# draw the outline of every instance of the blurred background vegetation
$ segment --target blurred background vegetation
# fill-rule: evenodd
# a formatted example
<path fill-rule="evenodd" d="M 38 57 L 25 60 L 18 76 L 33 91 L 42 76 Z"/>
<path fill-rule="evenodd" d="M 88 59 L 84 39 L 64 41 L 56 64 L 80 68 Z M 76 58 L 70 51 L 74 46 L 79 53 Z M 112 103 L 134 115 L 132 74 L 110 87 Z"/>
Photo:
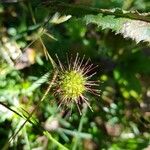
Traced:
<path fill-rule="evenodd" d="M 150 68 L 150 51 L 149 44 L 141 42 L 138 44 L 130 39 L 125 39 L 120 35 L 116 35 L 109 30 L 101 30 L 91 23 L 87 26 L 79 19 L 69 16 L 62 15 L 57 12 L 53 12 L 44 5 L 48 1 L 33 0 L 35 1 L 22 1 L 4 0 L 0 5 L 0 144 L 1 148 L 6 149 L 26 150 L 30 149 L 35 150 L 44 150 L 63 149 L 57 145 L 56 141 L 62 144 L 69 149 L 86 150 L 150 150 Z M 43 96 L 51 80 L 54 70 L 51 62 L 44 56 L 49 54 L 56 61 L 55 53 L 62 62 L 66 62 L 66 52 L 69 56 L 79 54 L 81 58 L 85 54 L 86 58 L 90 58 L 92 63 L 99 66 L 96 68 L 97 74 L 94 79 L 100 81 L 101 96 L 99 97 L 89 95 L 89 100 L 94 112 L 91 112 L 90 109 L 85 109 L 82 117 L 75 106 L 70 114 L 58 108 L 57 100 L 53 95 L 53 91 L 48 93 L 46 98 L 42 102 L 36 110 L 31 119 L 21 129 L 19 133 L 9 142 L 9 137 L 18 131 L 24 121 L 34 109 Z M 64 1 L 73 5 L 78 4 L 100 8 L 105 8 L 109 9 L 118 7 L 127 10 L 137 10 L 141 12 L 146 12 L 150 11 L 150 4 L 149 0 L 70 0 Z M 48 131 L 55 141 L 49 139 L 48 136 L 43 135 L 44 130 Z"/>

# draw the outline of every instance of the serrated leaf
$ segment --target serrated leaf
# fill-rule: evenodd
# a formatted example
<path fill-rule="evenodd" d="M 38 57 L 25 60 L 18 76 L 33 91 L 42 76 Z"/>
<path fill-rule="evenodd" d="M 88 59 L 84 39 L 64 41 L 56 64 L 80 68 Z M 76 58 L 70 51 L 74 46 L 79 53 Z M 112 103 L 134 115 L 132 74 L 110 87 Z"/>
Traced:
<path fill-rule="evenodd" d="M 138 43 L 141 41 L 150 42 L 150 23 L 149 23 L 145 21 L 132 19 L 120 17 L 116 17 L 115 15 L 104 15 L 100 13 L 101 14 L 95 15 L 86 15 L 84 18 L 84 19 L 86 22 L 86 24 L 92 23 L 96 24 L 103 29 L 109 28 L 117 34 L 121 33 L 124 37 L 125 38 L 130 38 L 134 40 Z"/>
<path fill-rule="evenodd" d="M 108 28 L 112 30 L 117 34 L 121 33 L 124 37 L 125 38 L 130 38 L 134 40 L 138 43 L 141 41 L 150 42 L 150 12 L 146 13 L 140 13 L 137 11 L 127 11 L 116 8 L 114 9 L 104 9 L 94 8 L 86 6 L 77 5 L 69 4 L 61 2 L 52 1 L 49 3 L 43 5 L 46 5 L 50 8 L 51 12 L 55 12 L 58 11 L 62 13 L 63 14 L 68 14 L 80 18 L 84 16 L 85 16 L 84 19 L 88 25 L 90 23 L 94 23 L 103 28 L 104 29 Z"/>
<path fill-rule="evenodd" d="M 95 8 L 83 5 L 78 5 L 70 4 L 59 1 L 52 1 L 50 2 L 46 2 L 41 5 L 45 5 L 50 11 L 51 12 L 60 12 L 61 14 L 70 15 L 78 17 L 82 17 L 89 14 L 94 15 L 96 15 L 100 13 L 104 15 L 113 15 L 117 17 L 123 17 L 138 20 L 147 21 L 145 22 L 150 22 L 150 12 L 144 13 L 140 13 L 136 10 L 129 11 L 123 10 L 119 8 L 109 9 L 103 9 Z"/>

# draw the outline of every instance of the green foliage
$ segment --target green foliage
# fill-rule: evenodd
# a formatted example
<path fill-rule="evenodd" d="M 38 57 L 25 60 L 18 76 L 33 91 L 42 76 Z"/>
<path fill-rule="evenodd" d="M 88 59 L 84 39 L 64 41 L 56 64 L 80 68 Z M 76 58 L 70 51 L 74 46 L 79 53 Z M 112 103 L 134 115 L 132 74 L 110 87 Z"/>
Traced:
<path fill-rule="evenodd" d="M 112 30 L 113 31 L 117 33 L 115 34 L 123 34 L 124 38 L 131 38 L 137 42 L 138 44 L 141 40 L 142 41 L 150 42 L 150 23 L 144 21 L 131 19 L 121 17 L 117 17 L 113 15 L 109 15 L 105 16 L 103 14 L 99 14 L 97 15 L 89 15 L 85 16 L 84 20 L 85 20 L 87 24 L 92 23 L 96 24 L 99 26 L 97 27 L 102 27 L 102 29 L 107 29 L 107 28 Z"/>
<path fill-rule="evenodd" d="M 149 50 L 150 34 L 150 4 L 149 0 L 100 0 L 76 0 L 72 1 L 66 0 L 60 1 L 58 0 L 41 2 L 40 0 L 28 1 L 13 1 L 9 0 L 0 4 L 0 105 L 0 145 L 2 150 L 11 149 L 19 149 L 28 150 L 32 149 L 55 150 L 59 149 L 88 150 L 95 150 L 99 149 L 106 150 L 134 150 L 149 149 L 150 141 L 150 119 L 149 114 L 150 110 L 149 106 L 150 90 L 150 54 Z M 67 58 L 76 57 L 77 53 L 80 59 L 76 59 L 76 64 L 72 59 L 71 61 L 76 67 L 75 69 L 79 70 L 79 64 L 83 61 L 83 67 L 88 68 L 85 61 L 90 58 L 89 63 L 99 67 L 88 73 L 88 77 L 96 71 L 98 73 L 92 79 L 90 89 L 94 84 L 94 89 L 101 90 L 99 97 L 89 93 L 85 93 L 85 97 L 92 108 L 93 112 L 86 106 L 88 105 L 79 99 L 78 105 L 74 104 L 65 109 L 59 108 L 62 96 L 57 85 L 60 86 L 58 78 L 64 75 L 64 71 L 59 72 L 58 64 L 63 65 L 66 70 L 68 63 Z M 73 73 L 71 77 L 72 84 L 75 84 L 75 90 L 79 90 L 77 81 L 80 77 Z M 67 86 L 67 91 L 74 88 L 70 88 L 70 80 L 67 73 L 67 77 L 63 86 Z M 82 82 L 82 89 L 80 93 L 86 90 Z M 79 110 L 81 111 L 82 115 L 80 115 Z M 56 53 L 59 58 L 57 60 Z"/>

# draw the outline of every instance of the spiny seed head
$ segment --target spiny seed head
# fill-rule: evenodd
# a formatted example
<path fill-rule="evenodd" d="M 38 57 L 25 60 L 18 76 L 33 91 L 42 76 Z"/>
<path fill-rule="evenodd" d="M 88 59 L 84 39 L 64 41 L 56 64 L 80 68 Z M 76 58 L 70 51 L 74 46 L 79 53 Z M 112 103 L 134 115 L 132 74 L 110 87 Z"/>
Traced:
<path fill-rule="evenodd" d="M 60 87 L 62 91 L 64 97 L 71 100 L 76 100 L 80 95 L 84 93 L 84 91 L 86 91 L 85 85 L 86 81 L 86 79 L 82 74 L 82 73 L 75 70 L 70 70 L 65 72 L 61 75 L 63 76 L 60 76 Z"/>
<path fill-rule="evenodd" d="M 89 58 L 84 64 L 84 56 L 81 60 L 78 56 L 78 53 L 73 61 L 72 57 L 69 61 L 67 58 L 68 66 L 69 67 L 65 67 L 60 61 L 58 57 L 57 57 L 59 65 L 58 78 L 56 84 L 55 82 L 56 87 L 55 94 L 56 95 L 59 97 L 60 101 L 59 107 L 62 105 L 66 106 L 70 106 L 71 104 L 76 103 L 77 106 L 80 113 L 81 115 L 79 104 L 82 104 L 84 102 L 88 105 L 91 110 L 93 110 L 92 109 L 88 101 L 88 98 L 84 95 L 88 92 L 99 96 L 99 90 L 95 89 L 95 86 L 99 86 L 100 85 L 95 82 L 97 81 L 92 81 L 88 80 L 96 73 L 90 74 L 90 72 L 98 66 L 93 67 L 93 64 L 89 64 Z"/>

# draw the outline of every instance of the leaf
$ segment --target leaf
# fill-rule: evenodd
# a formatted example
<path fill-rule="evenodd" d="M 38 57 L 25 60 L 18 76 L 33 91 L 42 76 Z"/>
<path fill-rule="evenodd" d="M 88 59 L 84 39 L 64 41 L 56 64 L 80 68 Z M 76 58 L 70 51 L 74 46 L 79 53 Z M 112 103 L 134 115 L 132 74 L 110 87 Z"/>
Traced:
<path fill-rule="evenodd" d="M 48 76 L 49 78 L 50 73 L 47 73 L 45 74 L 31 85 L 29 88 L 25 89 L 22 90 L 23 95 L 24 94 L 27 94 L 33 92 L 34 91 L 42 85 L 40 84 L 46 83 L 44 82 L 48 81 Z"/>
<path fill-rule="evenodd" d="M 70 15 L 80 18 L 82 18 L 84 16 L 83 20 L 86 21 L 87 24 L 91 23 L 95 23 L 96 24 L 104 29 L 108 28 L 113 30 L 116 34 L 121 34 L 125 37 L 123 38 L 130 38 L 134 40 L 138 43 L 142 41 L 149 42 L 150 42 L 150 13 L 140 13 L 137 11 L 127 11 L 116 8 L 117 9 L 104 9 L 94 8 L 86 6 L 69 4 L 58 1 L 52 1 L 49 3 L 44 3 L 45 6 L 49 8 L 51 12 L 55 12 L 57 11 L 61 13 L 61 14 Z"/>
<path fill-rule="evenodd" d="M 71 17 L 71 15 L 69 15 L 65 16 L 67 15 L 61 16 L 60 15 L 58 12 L 56 12 L 50 21 L 51 23 L 55 24 L 59 24 L 64 22 L 70 19 Z"/>
<path fill-rule="evenodd" d="M 150 12 L 146 13 L 139 13 L 139 12 L 135 10 L 131 11 L 126 11 L 119 8 L 109 9 L 103 9 L 91 7 L 83 5 L 80 5 L 70 4 L 55 0 L 56 1 L 52 1 L 48 2 L 48 1 L 42 3 L 43 6 L 47 7 L 50 11 L 51 13 L 60 12 L 61 14 L 70 15 L 78 17 L 82 17 L 89 14 L 96 15 L 102 13 L 100 14 L 109 15 L 113 15 L 117 17 L 124 17 L 132 19 L 142 20 L 145 21 L 150 22 Z"/>
<path fill-rule="evenodd" d="M 121 17 L 117 17 L 114 15 L 104 15 L 100 13 L 101 14 L 95 15 L 87 15 L 84 17 L 84 21 L 86 21 L 86 24 L 93 23 L 98 25 L 98 27 L 102 27 L 102 29 L 104 29 L 108 28 L 115 32 L 117 34 L 122 34 L 124 38 L 130 38 L 134 40 L 138 43 L 142 41 L 149 42 L 150 42 L 150 23 L 145 21 L 132 19 L 128 18 Z"/>

